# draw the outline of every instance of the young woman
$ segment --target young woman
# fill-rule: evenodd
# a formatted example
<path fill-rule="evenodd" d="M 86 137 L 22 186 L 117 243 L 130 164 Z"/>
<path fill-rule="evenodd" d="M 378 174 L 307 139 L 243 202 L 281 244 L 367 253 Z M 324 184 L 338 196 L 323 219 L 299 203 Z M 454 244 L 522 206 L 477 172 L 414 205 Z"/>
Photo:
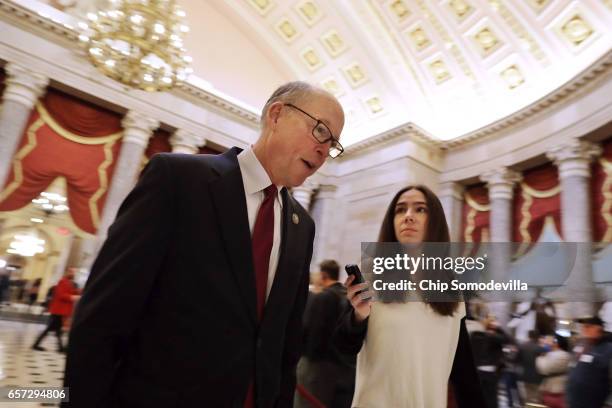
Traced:
<path fill-rule="evenodd" d="M 355 392 L 352 403 L 353 408 L 398 407 L 407 408 L 446 408 L 449 380 L 453 387 L 455 399 L 459 408 L 486 408 L 474 363 L 465 322 L 465 306 L 463 302 L 429 302 L 425 300 L 401 302 L 374 302 L 368 298 L 374 296 L 367 283 L 352 285 L 353 277 L 349 276 L 345 283 L 347 287 L 347 297 L 352 307 L 339 322 L 334 339 L 336 346 L 341 352 L 358 354 Z M 404 188 L 395 195 L 388 208 L 381 227 L 378 242 L 398 242 L 402 244 L 420 244 L 424 242 L 450 242 L 448 228 L 440 200 L 426 186 L 417 185 Z"/>

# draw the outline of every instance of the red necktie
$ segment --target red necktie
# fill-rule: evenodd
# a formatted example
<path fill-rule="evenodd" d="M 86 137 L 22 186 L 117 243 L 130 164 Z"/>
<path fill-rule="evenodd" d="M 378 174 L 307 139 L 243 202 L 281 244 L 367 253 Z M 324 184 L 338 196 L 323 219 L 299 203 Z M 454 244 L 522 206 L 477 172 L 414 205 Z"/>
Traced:
<path fill-rule="evenodd" d="M 257 298 L 257 309 L 259 321 L 261 320 L 265 303 L 270 257 L 273 243 L 274 227 L 274 200 L 277 194 L 277 187 L 273 184 L 264 189 L 264 199 L 259 209 L 253 231 L 252 240 L 252 249 L 254 266 Z"/>
<path fill-rule="evenodd" d="M 252 235 L 252 248 L 255 277 L 257 300 L 257 311 L 258 319 L 261 320 L 263 313 L 265 303 L 270 257 L 273 243 L 274 229 L 274 201 L 277 194 L 277 187 L 273 184 L 264 189 L 264 199 L 259 209 Z M 244 405 L 244 408 L 251 408 L 255 407 L 254 391 L 254 384 L 251 380 Z"/>

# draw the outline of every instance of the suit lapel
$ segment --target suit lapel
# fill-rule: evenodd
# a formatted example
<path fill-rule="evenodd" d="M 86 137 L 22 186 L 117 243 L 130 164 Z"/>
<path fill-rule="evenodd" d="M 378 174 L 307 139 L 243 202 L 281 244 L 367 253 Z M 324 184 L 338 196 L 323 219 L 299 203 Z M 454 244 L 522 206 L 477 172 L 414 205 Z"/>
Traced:
<path fill-rule="evenodd" d="M 221 175 L 209 184 L 211 193 L 218 219 L 221 233 L 233 274 L 242 296 L 243 301 L 254 324 L 257 324 L 256 305 L 255 277 L 252 259 L 252 245 L 250 233 L 243 180 L 236 157 L 238 149 L 232 149 L 219 158 L 214 168 Z"/>

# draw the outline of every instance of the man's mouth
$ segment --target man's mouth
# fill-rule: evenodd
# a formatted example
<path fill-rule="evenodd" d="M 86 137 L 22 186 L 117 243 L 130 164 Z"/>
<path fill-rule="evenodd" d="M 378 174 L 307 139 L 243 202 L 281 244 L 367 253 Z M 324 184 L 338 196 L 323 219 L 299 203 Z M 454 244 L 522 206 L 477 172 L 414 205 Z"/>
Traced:
<path fill-rule="evenodd" d="M 314 164 L 313 164 L 310 162 L 306 160 L 302 159 L 301 159 L 304 164 L 305 164 L 308 169 L 313 170 L 315 168 Z"/>

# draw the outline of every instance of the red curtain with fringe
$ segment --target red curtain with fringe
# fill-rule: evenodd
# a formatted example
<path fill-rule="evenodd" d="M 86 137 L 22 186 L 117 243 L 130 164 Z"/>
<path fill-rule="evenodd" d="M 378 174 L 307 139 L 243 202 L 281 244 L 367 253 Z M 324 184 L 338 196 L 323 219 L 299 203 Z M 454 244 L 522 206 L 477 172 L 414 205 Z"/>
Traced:
<path fill-rule="evenodd" d="M 537 242 L 540 237 L 547 217 L 552 217 L 557 231 L 562 237 L 561 220 L 561 211 L 560 192 L 550 195 L 553 190 L 559 187 L 558 171 L 554 163 L 548 163 L 523 172 L 523 180 L 515 190 L 514 209 L 513 238 L 515 242 L 528 243 Z M 537 197 L 541 194 L 551 196 L 543 197 Z"/>
<path fill-rule="evenodd" d="M 591 183 L 592 205 L 593 240 L 596 242 L 612 242 L 612 138 L 608 138 L 601 145 L 603 151 L 601 157 L 594 162 L 591 167 L 592 172 Z"/>
<path fill-rule="evenodd" d="M 462 216 L 462 242 L 487 242 L 490 222 L 490 210 L 484 208 L 489 207 L 489 193 L 486 185 L 481 183 L 467 187 L 464 192 L 464 196 Z"/>
<path fill-rule="evenodd" d="M 107 192 L 121 145 L 121 115 L 56 90 L 49 89 L 32 111 L 19 146 L 13 158 L 13 164 L 7 181 L 0 195 L 0 211 L 12 211 L 25 207 L 51 184 L 57 177 L 65 177 L 67 186 L 67 202 L 72 219 L 77 227 L 86 232 L 95 234 L 103 210 Z"/>

